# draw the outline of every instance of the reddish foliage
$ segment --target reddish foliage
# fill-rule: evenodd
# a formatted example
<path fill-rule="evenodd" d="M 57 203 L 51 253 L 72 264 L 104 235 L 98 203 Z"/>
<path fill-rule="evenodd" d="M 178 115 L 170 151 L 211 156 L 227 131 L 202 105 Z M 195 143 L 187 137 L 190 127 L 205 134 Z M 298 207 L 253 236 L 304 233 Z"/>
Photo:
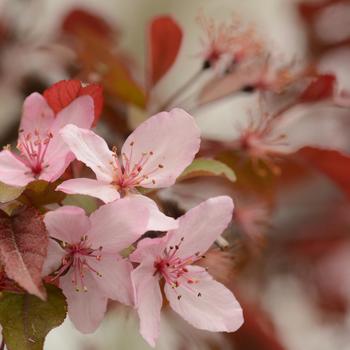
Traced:
<path fill-rule="evenodd" d="M 237 349 L 242 350 L 254 349 L 265 350 L 285 350 L 285 348 L 280 341 L 272 323 L 267 314 L 261 310 L 257 305 L 250 305 L 244 302 L 239 298 L 240 303 L 244 311 L 244 317 L 245 321 L 242 327 L 236 332 L 232 334 Z"/>
<path fill-rule="evenodd" d="M 175 61 L 181 46 L 183 34 L 181 29 L 177 23 L 169 16 L 163 16 L 153 19 L 149 28 L 149 55 L 148 59 L 149 71 L 149 82 L 151 86 L 155 85 L 171 67 Z"/>
<path fill-rule="evenodd" d="M 28 292 L 43 299 L 47 296 L 44 288 L 43 288 L 41 275 L 43 264 L 47 254 L 48 236 L 46 229 L 41 216 L 37 209 L 30 207 L 20 211 L 17 215 L 11 217 L 0 210 L 0 260 L 4 267 L 4 270 L 7 276 L 16 282 Z"/>
<path fill-rule="evenodd" d="M 103 107 L 103 92 L 102 85 L 98 84 L 90 84 L 84 87 L 79 80 L 62 80 L 45 90 L 43 94 L 48 103 L 55 113 L 57 113 L 67 106 L 76 98 L 80 96 L 87 95 L 91 96 L 94 101 L 94 108 L 95 116 L 94 125 L 97 122 L 101 114 Z"/>
<path fill-rule="evenodd" d="M 333 96 L 334 89 L 336 81 L 335 76 L 330 74 L 323 74 L 325 75 L 320 75 L 315 78 L 305 89 L 300 96 L 300 102 L 315 102 L 329 98 Z"/>
<path fill-rule="evenodd" d="M 300 151 L 301 156 L 313 167 L 323 173 L 327 176 L 333 181 L 350 197 L 350 178 L 349 174 L 350 170 L 350 157 L 335 150 L 326 150 L 307 147 Z"/>
<path fill-rule="evenodd" d="M 96 16 L 85 10 L 81 9 L 74 9 L 67 15 L 62 25 L 63 31 L 70 34 L 78 34 L 80 30 L 84 30 L 87 29 L 102 37 L 107 38 L 112 36 L 113 31 L 109 24 L 100 17 Z"/>

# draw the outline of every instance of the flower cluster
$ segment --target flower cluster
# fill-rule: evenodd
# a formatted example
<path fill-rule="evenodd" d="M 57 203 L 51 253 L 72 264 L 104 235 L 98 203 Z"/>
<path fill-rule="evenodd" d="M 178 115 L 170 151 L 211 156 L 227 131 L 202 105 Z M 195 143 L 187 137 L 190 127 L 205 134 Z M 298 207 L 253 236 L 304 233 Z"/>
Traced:
<path fill-rule="evenodd" d="M 44 221 L 49 237 L 46 256 L 41 275 L 49 283 L 58 285 L 67 299 L 69 317 L 77 328 L 84 333 L 94 332 L 106 314 L 108 300 L 113 300 L 136 308 L 140 319 L 140 333 L 150 345 L 155 346 L 160 330 L 160 315 L 164 297 L 168 300 L 170 307 L 192 325 L 200 329 L 231 332 L 237 330 L 243 322 L 241 307 L 230 290 L 220 283 L 215 281 L 203 264 L 204 255 L 229 224 L 233 214 L 233 200 L 227 196 L 220 196 L 206 200 L 175 220 L 160 211 L 155 201 L 144 194 L 146 189 L 164 188 L 173 185 L 179 176 L 192 162 L 200 147 L 200 132 L 192 117 L 180 108 L 152 116 L 131 133 L 118 153 L 116 147 L 109 148 L 106 142 L 90 129 L 94 119 L 94 101 L 90 95 L 79 96 L 57 113 L 49 105 L 44 96 L 34 93 L 25 100 L 18 141 L 18 152 L 14 152 L 8 147 L 0 153 L 0 181 L 7 185 L 22 189 L 39 179 L 51 183 L 59 193 L 88 195 L 100 199 L 100 206 L 88 216 L 81 207 L 58 203 L 41 208 L 44 213 Z M 96 174 L 96 179 L 75 177 L 64 181 L 69 175 L 67 168 L 74 159 L 81 161 Z M 156 231 L 155 238 L 148 238 L 147 231 Z"/>

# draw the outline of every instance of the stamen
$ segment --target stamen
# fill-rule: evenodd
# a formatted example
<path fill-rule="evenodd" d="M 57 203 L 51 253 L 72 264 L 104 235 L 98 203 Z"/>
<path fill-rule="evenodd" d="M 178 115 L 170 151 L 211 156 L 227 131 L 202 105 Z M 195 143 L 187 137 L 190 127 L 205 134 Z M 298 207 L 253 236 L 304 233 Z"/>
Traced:
<path fill-rule="evenodd" d="M 88 237 L 85 233 L 81 238 L 79 242 L 74 244 L 69 244 L 66 242 L 60 242 L 62 248 L 66 250 L 66 254 L 63 258 L 61 267 L 53 274 L 55 275 L 52 280 L 56 279 L 60 277 L 64 274 L 70 269 L 74 269 L 71 282 L 74 285 L 77 292 L 82 291 L 87 292 L 88 290 L 84 282 L 85 275 L 85 271 L 95 274 L 99 277 L 102 277 L 102 274 L 98 271 L 89 263 L 89 259 L 96 258 L 97 262 L 101 260 L 101 254 L 103 247 L 101 246 L 94 250 L 88 242 Z"/>

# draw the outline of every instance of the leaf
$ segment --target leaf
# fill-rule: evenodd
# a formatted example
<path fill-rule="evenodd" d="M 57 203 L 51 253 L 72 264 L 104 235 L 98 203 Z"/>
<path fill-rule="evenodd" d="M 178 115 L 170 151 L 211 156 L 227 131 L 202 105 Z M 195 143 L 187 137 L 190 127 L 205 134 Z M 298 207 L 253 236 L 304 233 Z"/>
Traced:
<path fill-rule="evenodd" d="M 25 188 L 23 187 L 15 187 L 7 185 L 1 182 L 0 183 L 0 203 L 6 203 L 16 199 L 21 195 Z"/>
<path fill-rule="evenodd" d="M 320 75 L 315 78 L 305 89 L 300 96 L 300 102 L 316 102 L 332 97 L 336 81 L 335 76 L 330 74 L 323 74 L 325 75 Z"/>
<path fill-rule="evenodd" d="M 8 277 L 12 279 L 28 292 L 37 296 L 44 300 L 46 296 L 45 290 L 42 285 L 42 280 L 41 276 L 43 264 L 47 254 L 48 236 L 43 220 L 37 209 L 30 207 L 22 210 L 16 215 L 11 217 L 0 210 L 0 260 Z"/>
<path fill-rule="evenodd" d="M 66 316 L 67 310 L 65 299 L 60 289 L 52 285 L 46 285 L 47 297 L 47 301 L 43 301 L 34 296 L 27 294 L 23 294 L 5 293 L 0 300 L 0 322 L 3 328 L 3 336 L 8 350 L 42 350 L 45 338 L 49 331 L 62 324 Z"/>
<path fill-rule="evenodd" d="M 330 150 L 318 149 L 310 147 L 304 147 L 299 153 L 307 162 L 311 166 L 324 174 L 332 180 L 336 184 L 340 187 L 339 188 L 345 192 L 347 196 L 350 196 L 350 156 L 339 152 L 335 150 Z"/>
<path fill-rule="evenodd" d="M 149 81 L 151 86 L 154 86 L 166 73 L 171 67 L 175 61 L 181 46 L 183 36 L 181 28 L 175 20 L 169 16 L 160 16 L 152 20 L 149 27 L 148 37 L 149 47 L 148 61 L 149 73 Z"/>
<path fill-rule="evenodd" d="M 97 17 L 93 20 L 91 15 L 85 16 L 81 12 L 77 15 L 68 15 L 62 25 L 63 32 L 70 35 L 70 40 L 77 55 L 77 61 L 81 69 L 80 75 L 86 77 L 93 75 L 98 76 L 100 82 L 103 86 L 105 92 L 113 98 L 117 97 L 122 101 L 144 108 L 146 104 L 146 95 L 144 90 L 134 79 L 128 67 L 128 61 L 120 52 L 116 50 L 116 44 L 109 36 L 107 37 L 99 30 L 95 30 L 91 22 L 104 21 Z M 113 38 L 118 37 L 118 32 L 112 27 L 112 31 L 111 35 Z"/>
<path fill-rule="evenodd" d="M 201 158 L 197 158 L 185 169 L 178 179 L 180 181 L 191 178 L 201 176 L 221 176 L 225 177 L 232 182 L 236 181 L 236 177 L 234 171 L 230 167 L 223 163 L 217 160 L 211 159 Z"/>
<path fill-rule="evenodd" d="M 78 80 L 63 80 L 54 84 L 50 87 L 44 91 L 43 95 L 51 108 L 56 113 L 60 112 L 64 108 L 70 104 L 75 99 L 80 96 L 89 95 L 93 99 L 94 103 L 94 111 L 95 117 L 94 124 L 96 124 L 101 114 L 103 107 L 103 90 L 101 85 L 93 83 L 85 86 Z"/>
<path fill-rule="evenodd" d="M 63 202 L 64 205 L 68 205 L 80 207 L 80 208 L 84 209 L 87 214 L 91 214 L 93 212 L 97 209 L 97 200 L 93 197 L 86 195 L 74 194 L 70 194 L 72 195 L 67 195 Z"/>
<path fill-rule="evenodd" d="M 38 208 L 45 205 L 55 203 L 59 203 L 65 198 L 66 194 L 55 190 L 59 183 L 59 182 L 50 183 L 43 180 L 38 180 L 30 183 L 27 187 L 23 194 L 19 199 L 26 204 L 34 206 Z"/>
<path fill-rule="evenodd" d="M 62 28 L 66 33 L 78 35 L 81 30 L 89 30 L 94 33 L 100 35 L 101 37 L 108 38 L 112 36 L 113 30 L 109 24 L 101 17 L 96 15 L 89 12 L 84 9 L 76 8 L 71 11 L 65 18 Z"/>

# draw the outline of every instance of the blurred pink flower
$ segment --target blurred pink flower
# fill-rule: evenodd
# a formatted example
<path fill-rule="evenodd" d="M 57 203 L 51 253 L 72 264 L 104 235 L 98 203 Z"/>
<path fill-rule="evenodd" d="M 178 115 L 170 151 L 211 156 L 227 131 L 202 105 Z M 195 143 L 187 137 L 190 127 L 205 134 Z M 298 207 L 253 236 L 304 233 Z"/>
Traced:
<path fill-rule="evenodd" d="M 9 148 L 5 148 L 0 154 L 0 181 L 13 186 L 25 186 L 32 181 L 40 179 L 52 182 L 58 179 L 63 173 L 74 158 L 74 156 L 59 134 L 60 129 L 68 124 L 74 124 L 86 128 L 90 128 L 94 118 L 94 106 L 92 98 L 88 96 L 83 96 L 78 98 L 56 115 L 48 105 L 43 96 L 37 93 L 33 93 L 26 99 L 24 103 L 17 147 L 21 155 L 14 154 Z"/>
<path fill-rule="evenodd" d="M 131 254 L 130 259 L 140 264 L 132 273 L 132 282 L 134 287 L 135 303 L 140 319 L 140 332 L 150 345 L 154 346 L 159 334 L 160 312 L 162 304 L 162 295 L 159 283 L 164 281 L 164 291 L 172 309 L 196 328 L 212 331 L 236 331 L 243 322 L 242 310 L 234 296 L 228 289 L 218 282 L 214 281 L 205 268 L 192 264 L 202 258 L 205 253 L 226 227 L 232 218 L 233 204 L 229 197 L 223 196 L 210 199 L 197 206 L 178 219 L 179 226 L 177 230 L 169 231 L 163 238 L 141 240 L 136 250 Z"/>
<path fill-rule="evenodd" d="M 102 320 L 106 310 L 108 298 L 115 300 L 128 305 L 133 303 L 132 287 L 130 277 L 132 266 L 129 261 L 121 257 L 120 252 L 138 239 L 146 230 L 148 219 L 148 212 L 141 201 L 137 198 L 126 198 L 101 207 L 88 218 L 83 209 L 71 206 L 65 206 L 47 213 L 44 220 L 51 238 L 46 262 L 44 266 L 44 276 L 53 271 L 59 280 L 59 285 L 67 299 L 68 307 L 68 314 L 78 330 L 84 333 L 94 332 Z"/>
<path fill-rule="evenodd" d="M 252 27 L 244 27 L 237 16 L 234 15 L 230 23 L 222 22 L 218 24 L 211 18 L 206 17 L 201 12 L 197 19 L 197 21 L 205 33 L 206 37 L 202 40 L 202 44 L 205 49 L 203 53 L 204 61 L 204 68 L 214 67 L 223 63 L 228 67 L 233 63 L 240 63 L 243 61 L 259 55 L 262 49 L 262 43 L 257 38 L 255 31 Z"/>
<path fill-rule="evenodd" d="M 83 178 L 73 179 L 63 182 L 57 189 L 66 193 L 77 193 L 89 195 L 96 197 L 107 203 L 115 200 L 126 194 L 135 193 L 137 187 L 152 188 L 161 188 L 170 186 L 175 183 L 176 179 L 191 162 L 199 149 L 200 141 L 200 133 L 192 117 L 181 109 L 174 109 L 169 112 L 163 112 L 155 115 L 144 122 L 127 138 L 121 150 L 121 155 L 119 159 L 116 149 L 110 150 L 103 139 L 91 131 L 82 129 L 72 125 L 66 126 L 61 133 L 63 138 L 77 158 L 88 166 L 95 172 L 97 180 Z"/>

